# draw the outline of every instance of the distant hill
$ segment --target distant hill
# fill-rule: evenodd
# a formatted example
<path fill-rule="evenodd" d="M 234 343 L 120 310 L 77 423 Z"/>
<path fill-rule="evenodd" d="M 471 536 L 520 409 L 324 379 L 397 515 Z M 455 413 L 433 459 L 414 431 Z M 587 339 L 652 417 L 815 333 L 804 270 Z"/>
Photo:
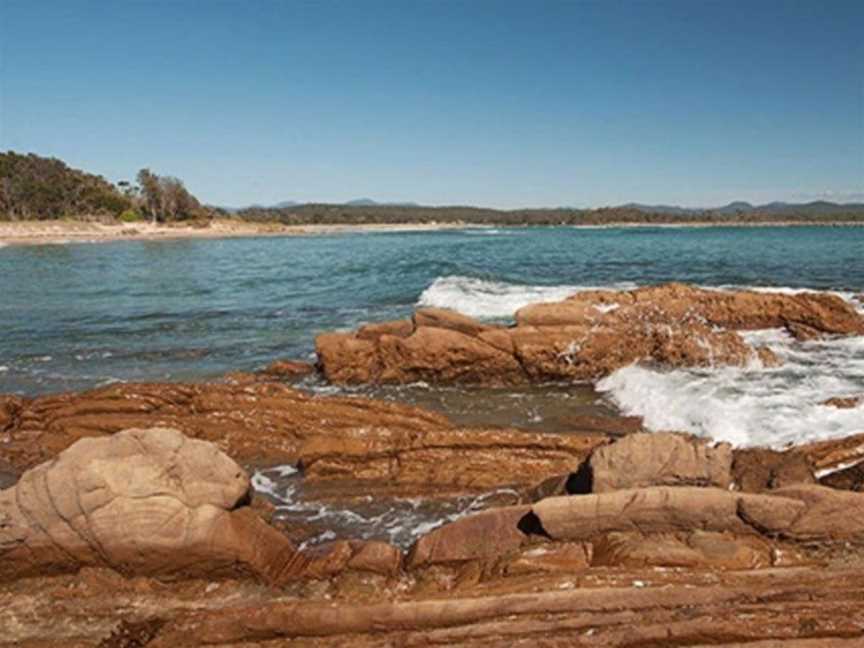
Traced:
<path fill-rule="evenodd" d="M 350 206 L 387 206 L 410 207 L 419 207 L 420 205 L 415 202 L 379 202 L 369 198 L 361 198 L 348 201 L 343 204 Z"/>
<path fill-rule="evenodd" d="M 797 203 L 773 202 L 761 205 L 754 205 L 745 201 L 735 201 L 726 205 L 715 207 L 696 207 L 692 208 L 666 205 L 651 205 L 636 203 L 628 203 L 619 207 L 621 209 L 634 209 L 645 213 L 679 215 L 693 215 L 710 213 L 719 214 L 749 214 L 753 213 L 777 215 L 788 214 L 821 216 L 825 215 L 849 213 L 851 211 L 858 212 L 864 210 L 864 203 L 850 203 L 844 204 L 825 201 L 815 201 L 807 203 Z"/>

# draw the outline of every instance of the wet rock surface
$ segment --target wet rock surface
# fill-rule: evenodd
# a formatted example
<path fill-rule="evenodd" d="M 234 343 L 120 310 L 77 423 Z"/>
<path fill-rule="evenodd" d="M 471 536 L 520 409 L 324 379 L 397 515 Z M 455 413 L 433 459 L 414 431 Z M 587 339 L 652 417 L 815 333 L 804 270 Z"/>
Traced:
<path fill-rule="evenodd" d="M 517 312 L 515 327 L 490 326 L 456 313 L 435 309 L 418 309 L 410 323 L 404 320 L 365 327 L 354 333 L 327 333 L 315 340 L 320 366 L 327 379 L 335 383 L 465 383 L 491 385 L 506 385 L 553 380 L 595 380 L 633 362 L 650 362 L 672 367 L 727 365 L 743 366 L 753 361 L 776 367 L 778 360 L 767 348 L 753 348 L 737 332 L 782 327 L 802 341 L 829 335 L 864 335 L 864 317 L 840 297 L 823 293 L 784 294 L 749 291 L 726 292 L 673 284 L 627 291 L 583 291 L 562 302 L 528 305 Z"/>
<path fill-rule="evenodd" d="M 341 539 L 300 551 L 274 521 L 274 508 L 250 498 L 247 474 L 212 443 L 190 439 L 170 429 L 120 431 L 78 441 L 53 460 L 27 471 L 15 487 L 0 493 L 4 521 L 0 525 L 0 623 L 7 629 L 0 646 L 94 646 L 134 640 L 148 646 L 267 645 L 287 641 L 325 645 L 535 643 L 541 632 L 551 645 L 665 645 L 670 636 L 683 645 L 729 645 L 773 638 L 806 641 L 863 640 L 861 615 L 864 526 L 864 494 L 808 483 L 774 484 L 757 493 L 738 490 L 735 451 L 683 435 L 637 433 L 597 447 L 576 468 L 532 490 L 535 501 L 481 511 L 429 531 L 405 554 L 388 543 Z M 832 450 L 827 443 L 794 453 L 814 465 L 856 452 L 856 444 L 841 442 Z M 597 479 L 568 487 L 585 466 L 593 466 Z M 755 466 L 761 456 L 751 453 L 746 460 Z M 777 456 L 765 455 L 776 472 Z"/>

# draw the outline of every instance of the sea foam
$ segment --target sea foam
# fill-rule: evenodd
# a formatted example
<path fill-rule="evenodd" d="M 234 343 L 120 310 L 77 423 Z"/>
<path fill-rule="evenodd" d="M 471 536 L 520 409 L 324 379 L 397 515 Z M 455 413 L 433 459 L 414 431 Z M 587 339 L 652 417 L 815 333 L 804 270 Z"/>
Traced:
<path fill-rule="evenodd" d="M 447 276 L 438 278 L 420 294 L 417 306 L 445 308 L 455 310 L 466 315 L 480 319 L 510 319 L 519 308 L 534 303 L 560 301 L 578 292 L 599 288 L 591 286 L 565 285 L 522 285 L 462 276 Z M 636 284 L 617 284 L 611 288 L 621 289 L 634 288 Z"/>
<path fill-rule="evenodd" d="M 728 367 L 668 370 L 637 365 L 622 368 L 600 381 L 595 387 L 627 415 L 642 416 L 647 429 L 685 431 L 740 446 L 768 446 L 780 448 L 790 444 L 842 437 L 855 433 L 864 433 L 864 405 L 849 409 L 839 409 L 821 404 L 828 398 L 864 394 L 864 338 L 857 337 L 798 342 L 780 328 L 742 333 L 750 345 L 770 347 L 783 362 L 781 367 L 765 368 L 756 360 L 746 368 Z M 583 286 L 528 286 L 455 276 L 437 278 L 421 295 L 418 305 L 450 308 L 478 318 L 505 319 L 528 303 L 560 300 L 580 291 L 595 288 Z M 750 290 L 791 294 L 816 291 L 806 288 L 735 286 L 713 287 L 717 290 Z M 860 312 L 864 312 L 864 304 L 854 299 L 852 292 L 826 291 L 844 298 Z M 606 289 L 630 289 L 630 285 L 617 284 Z"/>

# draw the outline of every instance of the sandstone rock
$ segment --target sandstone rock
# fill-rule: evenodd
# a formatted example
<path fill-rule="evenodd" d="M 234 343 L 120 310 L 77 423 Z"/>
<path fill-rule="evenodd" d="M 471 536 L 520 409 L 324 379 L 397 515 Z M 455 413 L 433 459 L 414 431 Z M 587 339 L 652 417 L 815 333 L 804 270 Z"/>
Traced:
<path fill-rule="evenodd" d="M 735 449 L 732 467 L 733 479 L 739 490 L 746 492 L 759 492 L 796 484 L 815 483 L 815 478 L 809 460 L 806 455 L 795 450 L 781 452 L 763 448 Z"/>
<path fill-rule="evenodd" d="M 611 532 L 638 532 L 646 534 L 688 532 L 696 529 L 707 531 L 728 532 L 740 535 L 753 535 L 766 528 L 778 533 L 790 526 L 806 507 L 804 503 L 795 498 L 750 494 L 742 494 L 714 488 L 680 487 L 652 487 L 578 496 L 548 498 L 534 504 L 532 509 L 544 531 L 557 540 L 586 541 Z M 746 504 L 746 519 L 738 514 Z"/>
<path fill-rule="evenodd" d="M 592 324 L 601 319 L 605 322 L 635 320 L 659 322 L 698 321 L 732 330 L 747 330 L 784 327 L 788 324 L 808 326 L 822 333 L 852 335 L 864 335 L 864 320 L 851 305 L 838 296 L 826 293 L 805 293 L 793 294 L 747 291 L 721 291 L 704 289 L 673 283 L 623 292 L 589 291 L 579 293 L 562 302 L 551 304 L 533 304 L 522 309 L 516 314 L 517 324 L 538 326 Z M 618 307 L 609 310 L 613 304 Z"/>
<path fill-rule="evenodd" d="M 367 324 L 358 329 L 357 338 L 364 340 L 376 340 L 384 335 L 391 335 L 399 337 L 408 337 L 414 330 L 414 324 L 410 319 Z"/>
<path fill-rule="evenodd" d="M 792 498 L 802 501 L 806 506 L 804 510 L 790 525 L 778 528 L 775 530 L 784 537 L 798 541 L 864 541 L 864 493 L 837 490 L 818 485 L 798 485 L 776 490 L 777 496 Z"/>
<path fill-rule="evenodd" d="M 390 383 L 406 383 L 422 381 L 433 383 L 452 383 L 456 382 L 494 384 L 514 384 L 525 381 L 522 368 L 514 357 L 477 337 L 450 329 L 419 326 L 411 336 L 404 338 L 390 336 L 380 337 L 377 356 L 381 368 L 375 377 L 375 382 Z"/>
<path fill-rule="evenodd" d="M 770 368 L 781 362 L 768 347 L 751 348 L 737 331 L 784 326 L 798 337 L 827 334 L 864 335 L 864 318 L 842 299 L 834 295 L 809 293 L 793 295 L 745 291 L 729 292 L 701 289 L 676 283 L 624 292 L 585 291 L 559 303 L 530 304 L 516 313 L 516 327 L 491 326 L 443 309 L 419 309 L 410 325 L 387 323 L 353 333 L 325 334 L 315 340 L 320 363 L 327 379 L 337 383 L 459 382 L 492 385 L 516 384 L 527 381 L 568 380 L 595 380 L 634 362 L 652 362 L 674 367 L 726 365 L 745 366 L 755 360 Z"/>
<path fill-rule="evenodd" d="M 15 484 L 18 480 L 19 475 L 17 470 L 10 464 L 0 459 L 0 491 Z"/>
<path fill-rule="evenodd" d="M 805 324 L 793 322 L 787 322 L 785 325 L 786 330 L 798 341 L 810 341 L 819 339 L 823 337 L 823 332 L 813 326 L 809 326 Z"/>
<path fill-rule="evenodd" d="M 646 537 L 638 533 L 628 533 L 614 532 L 601 537 L 594 544 L 592 565 L 627 567 L 676 567 L 696 569 L 727 569 L 738 570 L 771 567 L 773 550 L 771 544 L 756 536 L 737 536 L 725 533 L 696 531 L 691 533 L 661 534 Z"/>
<path fill-rule="evenodd" d="M 636 433 L 596 449 L 589 460 L 592 475 L 593 491 L 598 493 L 649 486 L 710 486 L 728 489 L 731 483 L 732 450 L 730 444 L 722 443 L 714 445 L 705 440 L 672 433 Z"/>
<path fill-rule="evenodd" d="M 837 397 L 829 398 L 822 403 L 822 405 L 833 407 L 840 409 L 850 409 L 855 408 L 864 404 L 864 395 L 855 395 L 857 396 Z"/>
<path fill-rule="evenodd" d="M 557 543 L 530 547 L 524 549 L 518 554 L 507 560 L 503 568 L 504 574 L 508 576 L 516 576 L 534 573 L 571 573 L 583 571 L 589 568 L 592 562 L 592 549 L 590 545 L 579 543 Z"/>
<path fill-rule="evenodd" d="M 820 478 L 819 483 L 825 486 L 836 489 L 855 491 L 864 491 L 864 460 L 851 466 L 830 473 Z"/>
<path fill-rule="evenodd" d="M 243 385 L 166 383 L 162 384 L 122 384 L 76 394 L 45 396 L 23 401 L 14 425 L 6 429 L 7 442 L 0 445 L 0 457 L 20 469 L 29 467 L 54 456 L 80 438 L 104 436 L 132 427 L 168 426 L 180 430 L 187 436 L 214 442 L 231 456 L 244 463 L 289 463 L 297 460 L 300 445 L 311 436 L 337 434 L 341 431 L 361 430 L 373 439 L 398 432 L 420 436 L 427 431 L 455 429 L 445 417 L 422 409 L 384 401 L 356 398 L 316 398 L 278 383 Z"/>
<path fill-rule="evenodd" d="M 451 310 L 435 308 L 422 308 L 416 310 L 413 317 L 415 330 L 424 327 L 428 327 L 452 330 L 469 336 L 476 337 L 485 332 L 493 331 L 494 327 L 483 324 L 474 319 Z"/>
<path fill-rule="evenodd" d="M 306 477 L 313 479 L 355 479 L 384 480 L 401 484 L 420 484 L 482 489 L 503 485 L 528 485 L 548 475 L 575 470 L 596 446 L 606 442 L 605 437 L 598 435 L 557 435 L 501 429 L 473 429 L 427 430 L 421 435 L 409 431 L 387 430 L 378 434 L 366 429 L 334 430 L 331 434 L 311 436 L 299 448 Z"/>
<path fill-rule="evenodd" d="M 458 562 L 499 556 L 523 545 L 528 540 L 528 534 L 519 528 L 522 521 L 531 511 L 531 506 L 513 506 L 493 509 L 476 513 L 440 527 L 426 534 L 416 541 L 408 555 L 406 565 L 408 569 L 414 569 L 426 565 Z"/>
<path fill-rule="evenodd" d="M 75 444 L 56 459 L 26 472 L 14 488 L 0 492 L 0 578 L 78 568 L 89 565 L 105 565 L 118 570 L 140 573 L 169 574 L 202 568 L 207 572 L 230 569 L 248 549 L 238 546 L 242 532 L 234 527 L 231 513 L 249 493 L 248 477 L 242 469 L 210 444 L 187 439 L 175 430 L 156 428 L 148 430 L 130 430 L 106 439 L 85 439 Z"/>
<path fill-rule="evenodd" d="M 826 472 L 846 467 L 864 460 L 864 433 L 825 441 L 813 442 L 796 447 L 795 451 L 799 452 L 805 456 L 816 472 L 817 476 Z"/>
<path fill-rule="evenodd" d="M 288 379 L 293 379 L 307 375 L 315 372 L 315 367 L 310 363 L 302 361 L 292 360 L 278 360 L 273 362 L 259 372 L 264 376 L 283 380 Z"/>
<path fill-rule="evenodd" d="M 245 472 L 212 444 L 184 437 L 179 431 L 164 428 L 126 430 L 109 437 L 80 440 L 51 461 L 27 471 L 14 487 L 0 492 L 0 579 L 75 571 L 85 567 L 107 567 L 126 574 L 179 578 L 197 577 L 251 576 L 273 584 L 330 575 L 349 569 L 393 574 L 401 563 L 401 551 L 383 543 L 348 541 L 299 553 L 285 536 L 263 522 L 259 513 L 248 506 L 250 484 Z"/>
<path fill-rule="evenodd" d="M 774 368 L 782 366 L 783 362 L 769 347 L 762 346 L 754 349 L 757 358 L 764 368 Z"/>

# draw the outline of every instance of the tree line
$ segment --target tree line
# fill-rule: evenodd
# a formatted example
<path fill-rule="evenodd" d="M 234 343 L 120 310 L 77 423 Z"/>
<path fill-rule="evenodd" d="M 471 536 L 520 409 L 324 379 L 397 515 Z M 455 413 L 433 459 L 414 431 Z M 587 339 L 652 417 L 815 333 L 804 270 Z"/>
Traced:
<path fill-rule="evenodd" d="M 286 225 L 443 223 L 487 225 L 568 225 L 687 224 L 864 223 L 864 207 L 857 205 L 846 208 L 833 205 L 831 213 L 820 213 L 804 206 L 798 211 L 766 212 L 755 209 L 732 213 L 707 211 L 678 214 L 652 212 L 628 206 L 593 209 L 571 209 L 567 208 L 500 210 L 466 206 L 432 207 L 412 205 L 355 205 L 309 204 L 280 208 L 255 207 L 233 211 L 202 205 L 176 177 L 157 174 L 146 168 L 139 171 L 134 182 L 123 181 L 113 184 L 103 177 L 72 168 L 57 159 L 9 151 L 0 155 L 0 219 L 10 220 L 103 217 L 128 222 L 143 220 L 170 222 L 232 217 L 252 222 L 282 223 Z"/>
<path fill-rule="evenodd" d="M 145 168 L 137 174 L 136 183 L 123 180 L 114 185 L 103 177 L 72 168 L 60 160 L 31 154 L 20 154 L 10 151 L 0 154 L 0 219 L 13 220 L 46 220 L 63 218 L 106 217 L 131 222 L 147 219 L 156 222 L 170 222 L 213 217 L 213 210 L 203 206 L 185 187 L 182 181 L 172 176 L 160 176 Z"/>

